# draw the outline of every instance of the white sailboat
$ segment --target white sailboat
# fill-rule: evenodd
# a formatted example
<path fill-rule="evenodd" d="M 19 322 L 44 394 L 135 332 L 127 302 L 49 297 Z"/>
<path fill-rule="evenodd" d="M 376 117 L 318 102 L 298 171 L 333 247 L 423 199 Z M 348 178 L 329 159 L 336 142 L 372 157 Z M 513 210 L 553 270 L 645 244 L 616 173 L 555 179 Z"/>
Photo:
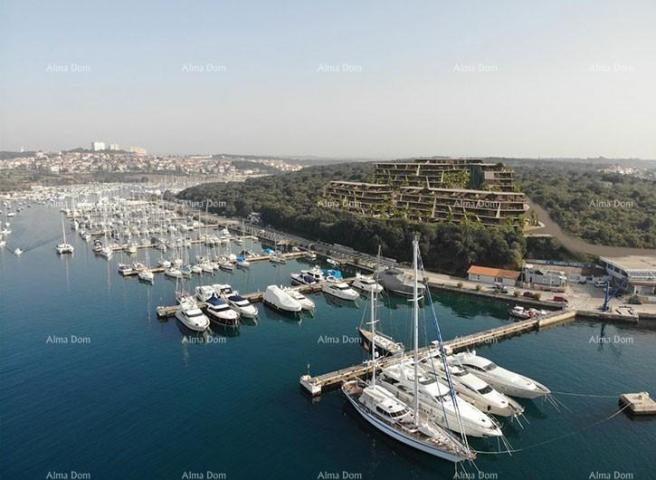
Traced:
<path fill-rule="evenodd" d="M 57 245 L 56 248 L 57 253 L 61 255 L 64 254 L 70 254 L 74 253 L 74 246 L 67 242 L 66 237 L 66 235 L 64 225 L 63 216 L 61 222 L 62 226 L 63 242 Z"/>
<path fill-rule="evenodd" d="M 418 375 L 414 376 L 415 403 L 413 408 L 397 398 L 385 388 L 376 383 L 376 351 L 375 347 L 372 351 L 372 378 L 369 384 L 360 380 L 346 382 L 342 387 L 342 391 L 350 403 L 365 420 L 380 431 L 404 444 L 437 457 L 453 462 L 458 462 L 475 459 L 475 454 L 469 447 L 464 439 L 462 441 L 446 430 L 437 425 L 419 409 Z M 414 320 L 414 332 L 415 366 L 418 355 L 418 306 L 417 269 L 417 241 L 415 238 L 413 245 L 415 280 L 413 304 Z M 370 295 L 371 309 L 371 336 L 375 337 L 375 303 L 376 291 Z"/>

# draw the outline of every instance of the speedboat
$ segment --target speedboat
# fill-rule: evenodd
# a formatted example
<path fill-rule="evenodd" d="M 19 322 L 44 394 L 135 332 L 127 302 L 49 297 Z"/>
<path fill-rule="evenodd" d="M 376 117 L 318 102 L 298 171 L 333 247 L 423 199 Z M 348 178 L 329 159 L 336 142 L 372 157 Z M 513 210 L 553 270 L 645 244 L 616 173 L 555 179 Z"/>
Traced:
<path fill-rule="evenodd" d="M 285 313 L 290 313 L 294 314 L 298 313 L 302 310 L 302 306 L 300 302 L 292 297 L 290 294 L 280 287 L 275 285 L 271 285 L 266 288 L 263 297 L 264 304 L 278 311 Z"/>
<path fill-rule="evenodd" d="M 404 403 L 380 385 L 368 385 L 357 379 L 343 384 L 342 391 L 350 403 L 361 416 L 370 424 L 390 437 L 404 444 L 434 456 L 454 463 L 474 459 L 475 454 L 451 434 L 437 425 L 420 412 L 416 414 Z"/>
<path fill-rule="evenodd" d="M 456 365 L 449 365 L 448 370 L 448 377 L 443 362 L 438 355 L 420 362 L 424 372 L 427 376 L 435 378 L 447 383 L 449 377 L 457 394 L 480 410 L 490 414 L 507 417 L 522 414 L 524 409 L 519 403 L 494 389 L 487 383 L 466 370 Z"/>
<path fill-rule="evenodd" d="M 210 323 L 208 317 L 201 311 L 192 296 L 187 296 L 179 298 L 179 304 L 176 310 L 175 316 L 184 325 L 191 330 L 201 332 L 208 329 Z"/>
<path fill-rule="evenodd" d="M 289 295 L 300 303 L 303 310 L 310 311 L 314 311 L 316 307 L 314 302 L 299 291 L 294 288 L 290 287 L 285 287 L 284 289 Z"/>
<path fill-rule="evenodd" d="M 247 299 L 235 293 L 236 294 L 231 295 L 226 298 L 227 303 L 241 316 L 248 318 L 254 318 L 258 316 L 258 311 L 256 307 Z"/>
<path fill-rule="evenodd" d="M 440 426 L 468 436 L 481 437 L 501 437 L 503 434 L 498 424 L 490 417 L 475 407 L 455 395 L 448 386 L 435 379 L 424 374 L 422 370 L 418 368 L 417 373 L 419 401 L 419 408 Z M 414 404 L 415 400 L 414 387 L 415 369 L 408 363 L 389 366 L 383 370 L 379 378 L 380 383 L 402 401 L 409 404 Z"/>
<path fill-rule="evenodd" d="M 549 394 L 550 390 L 543 385 L 529 378 L 503 368 L 498 366 L 486 358 L 479 356 L 474 352 L 463 352 L 454 355 L 448 358 L 449 363 L 460 366 L 486 382 L 500 392 L 514 397 L 532 399 Z"/>
<path fill-rule="evenodd" d="M 358 272 L 355 279 L 352 283 L 352 287 L 367 292 L 372 293 L 370 292 L 381 293 L 383 290 L 383 286 L 376 282 L 373 277 L 363 275 Z"/>
<path fill-rule="evenodd" d="M 17 248 L 14 250 L 14 254 L 17 256 L 23 255 L 22 254 L 23 252 L 24 251 L 19 248 Z"/>
<path fill-rule="evenodd" d="M 347 284 L 348 283 L 333 280 L 328 278 L 322 286 L 322 291 L 327 294 L 332 295 L 338 298 L 345 300 L 356 300 L 359 298 L 359 294 Z"/>
<path fill-rule="evenodd" d="M 239 327 L 239 313 L 230 307 L 230 305 L 223 299 L 215 295 L 214 295 L 208 299 L 206 305 L 206 312 L 211 320 L 221 325 L 231 327 Z"/>
<path fill-rule="evenodd" d="M 406 275 L 403 271 L 397 268 L 388 268 L 376 276 L 378 282 L 387 290 L 392 293 L 403 296 L 412 296 L 414 281 L 410 275 Z M 424 293 L 425 287 L 421 282 L 417 287 L 421 297 Z"/>

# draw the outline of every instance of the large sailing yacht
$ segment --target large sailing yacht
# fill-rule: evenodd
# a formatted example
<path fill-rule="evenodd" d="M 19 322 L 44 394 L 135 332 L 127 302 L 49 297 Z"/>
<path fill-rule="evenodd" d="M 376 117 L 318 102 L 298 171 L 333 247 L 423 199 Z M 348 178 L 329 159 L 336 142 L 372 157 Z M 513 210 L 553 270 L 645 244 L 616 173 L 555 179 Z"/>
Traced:
<path fill-rule="evenodd" d="M 355 380 L 344 383 L 342 390 L 349 402 L 366 421 L 382 432 L 404 444 L 437 457 L 453 462 L 458 462 L 475 459 L 475 454 L 468 446 L 464 437 L 461 440 L 432 421 L 419 407 L 418 374 L 414 376 L 415 403 L 413 407 L 400 400 L 391 392 L 376 382 L 377 349 L 372 347 L 372 374 L 370 382 Z M 414 350 L 416 368 L 418 357 L 418 319 L 419 297 L 417 260 L 418 254 L 418 242 L 416 238 L 413 242 L 413 263 L 415 276 L 413 290 Z M 375 325 L 376 321 L 375 302 L 376 292 L 371 292 L 370 298 L 371 314 L 371 337 L 375 338 Z"/>

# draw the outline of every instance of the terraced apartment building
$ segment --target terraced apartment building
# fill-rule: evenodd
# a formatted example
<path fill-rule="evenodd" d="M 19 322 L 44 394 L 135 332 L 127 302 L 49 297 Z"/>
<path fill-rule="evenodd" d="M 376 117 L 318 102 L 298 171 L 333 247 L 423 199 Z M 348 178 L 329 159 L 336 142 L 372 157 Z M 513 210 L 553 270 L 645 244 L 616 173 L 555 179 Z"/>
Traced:
<path fill-rule="evenodd" d="M 333 181 L 326 185 L 320 202 L 322 206 L 379 218 L 399 217 L 421 222 L 461 222 L 466 219 L 492 225 L 508 222 L 522 226 L 527 207 L 524 194 L 516 190 L 512 170 L 499 163 L 490 163 L 480 159 L 463 159 L 431 158 L 408 161 L 377 163 L 375 167 L 375 183 Z"/>

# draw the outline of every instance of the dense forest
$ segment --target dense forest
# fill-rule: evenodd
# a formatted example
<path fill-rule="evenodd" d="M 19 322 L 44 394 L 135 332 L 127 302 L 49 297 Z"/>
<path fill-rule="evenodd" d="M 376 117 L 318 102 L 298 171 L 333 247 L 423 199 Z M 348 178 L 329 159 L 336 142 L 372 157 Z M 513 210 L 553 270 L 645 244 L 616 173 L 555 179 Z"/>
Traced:
<path fill-rule="evenodd" d="M 360 251 L 375 254 L 380 244 L 383 255 L 405 261 L 410 260 L 410 243 L 414 232 L 420 232 L 422 253 L 426 267 L 450 273 L 463 274 L 472 263 L 511 268 L 519 266 L 525 251 L 525 240 L 521 233 L 509 226 L 486 228 L 477 223 L 455 224 L 413 224 L 403 220 L 378 220 L 330 210 L 317 205 L 323 187 L 330 180 L 370 181 L 373 173 L 373 165 L 366 163 L 345 164 L 311 167 L 288 174 L 250 179 L 242 183 L 213 183 L 200 185 L 181 192 L 179 198 L 196 202 L 210 201 L 210 211 L 229 216 L 244 216 L 253 211 L 260 212 L 264 223 L 279 229 L 300 235 L 312 241 L 317 240 L 350 246 Z"/>
<path fill-rule="evenodd" d="M 544 208 L 555 222 L 570 233 L 592 243 L 607 245 L 646 248 L 656 248 L 656 182 L 627 175 L 601 172 L 599 164 L 592 164 L 557 162 L 542 162 L 532 161 L 514 167 L 523 191 L 528 195 L 530 199 Z"/>

